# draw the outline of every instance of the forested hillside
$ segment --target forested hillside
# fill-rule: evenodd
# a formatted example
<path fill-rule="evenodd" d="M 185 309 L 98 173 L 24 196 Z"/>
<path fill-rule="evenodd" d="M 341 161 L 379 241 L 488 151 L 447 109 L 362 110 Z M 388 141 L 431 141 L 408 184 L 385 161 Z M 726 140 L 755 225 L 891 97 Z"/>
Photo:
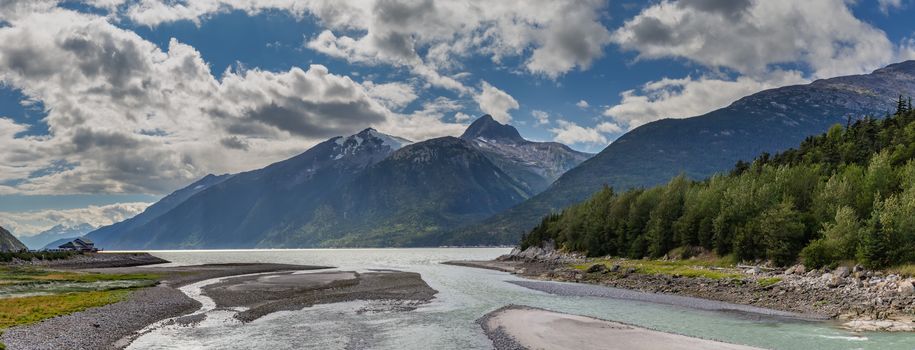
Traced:
<path fill-rule="evenodd" d="M 510 209 L 460 231 L 456 236 L 486 244 L 500 244 L 517 241 L 522 233 L 534 228 L 541 217 L 585 200 L 606 185 L 622 190 L 661 185 L 681 173 L 692 180 L 700 180 L 728 170 L 739 160 L 752 159 L 763 152 L 776 153 L 795 147 L 809 136 L 826 132 L 834 123 L 844 124 L 848 116 L 883 115 L 894 111 L 892 105 L 900 93 L 908 95 L 915 91 L 915 59 L 887 66 L 869 74 L 843 76 L 820 80 L 804 85 L 787 86 L 763 91 L 744 97 L 725 107 L 699 116 L 682 119 L 661 119 L 638 127 L 621 136 L 598 154 L 562 175 L 545 191 Z"/>
<path fill-rule="evenodd" d="M 899 98 L 896 113 L 883 119 L 865 118 L 834 126 L 825 134 L 807 138 L 799 147 L 772 156 L 764 153 L 751 163 L 739 162 L 729 174 L 719 174 L 702 181 L 691 181 L 681 174 L 662 186 L 636 189 L 620 193 L 607 186 L 586 201 L 544 218 L 538 226 L 522 238 L 522 249 L 552 239 L 560 248 L 587 253 L 591 256 L 660 257 L 671 253 L 685 257 L 705 249 L 743 261 L 767 259 L 782 266 L 801 260 L 806 264 L 817 267 L 845 261 L 854 261 L 876 268 L 915 261 L 915 118 L 910 99 Z"/>

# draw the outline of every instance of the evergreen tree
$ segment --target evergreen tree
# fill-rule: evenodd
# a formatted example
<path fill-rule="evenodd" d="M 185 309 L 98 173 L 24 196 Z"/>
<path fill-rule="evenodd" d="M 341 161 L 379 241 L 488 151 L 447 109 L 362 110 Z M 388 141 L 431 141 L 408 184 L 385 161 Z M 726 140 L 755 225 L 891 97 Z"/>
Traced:
<path fill-rule="evenodd" d="M 882 120 L 866 116 L 842 127 L 838 124 L 822 135 L 809 137 L 796 148 L 773 155 L 763 153 L 751 163 L 738 162 L 731 173 L 700 181 L 690 180 L 681 175 L 662 186 L 618 192 L 605 188 L 586 201 L 545 217 L 540 224 L 523 237 L 522 248 L 553 240 L 562 249 L 584 252 L 591 256 L 614 255 L 637 258 L 662 256 L 679 247 L 692 249 L 698 245 L 722 255 L 733 254 L 744 260 L 768 259 L 779 265 L 791 264 L 799 258 L 812 267 L 831 265 L 844 260 L 854 259 L 871 267 L 883 267 L 894 264 L 915 263 L 915 115 L 909 99 L 899 98 L 899 113 Z"/>
<path fill-rule="evenodd" d="M 897 101 L 897 107 L 895 115 L 901 115 L 906 113 L 908 105 L 907 105 L 906 101 L 903 97 L 903 95 L 899 95 L 899 97 Z"/>

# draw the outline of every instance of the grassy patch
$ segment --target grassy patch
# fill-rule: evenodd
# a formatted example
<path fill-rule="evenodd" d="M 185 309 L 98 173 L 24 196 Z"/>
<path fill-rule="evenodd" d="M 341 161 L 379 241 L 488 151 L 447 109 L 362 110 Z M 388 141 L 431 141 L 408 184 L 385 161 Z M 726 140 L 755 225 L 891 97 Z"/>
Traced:
<path fill-rule="evenodd" d="M 0 329 L 39 322 L 43 320 L 121 301 L 136 287 L 153 285 L 160 276 L 155 274 L 111 274 L 65 271 L 56 271 L 30 267 L 0 267 L 0 289 L 13 293 L 14 297 L 0 298 Z M 15 297 L 15 294 L 21 292 L 31 295 Z M 137 283 L 117 283 L 117 281 L 128 281 Z"/>
<path fill-rule="evenodd" d="M 782 281 L 782 279 L 777 277 L 771 277 L 769 278 L 764 278 L 757 280 L 757 284 L 758 283 L 760 287 L 768 287 L 773 285 Z"/>
<path fill-rule="evenodd" d="M 84 310 L 89 308 L 102 306 L 121 301 L 129 294 L 130 290 L 124 289 L 119 290 L 95 291 L 54 295 L 3 299 L 0 303 L 0 329 L 39 322 L 43 320 Z"/>
<path fill-rule="evenodd" d="M 627 260 L 603 259 L 584 264 L 576 265 L 572 267 L 581 270 L 585 270 L 595 263 L 602 263 L 609 267 L 615 264 L 620 265 L 621 269 L 635 268 L 636 272 L 644 274 L 659 275 L 674 275 L 694 278 L 698 277 L 712 279 L 734 279 L 744 277 L 740 274 L 729 270 L 720 270 L 715 268 L 722 268 L 733 267 L 728 259 L 708 258 L 701 259 L 673 260 L 666 261 L 656 260 Z"/>
<path fill-rule="evenodd" d="M 907 264 L 903 265 L 900 265 L 887 269 L 887 272 L 890 273 L 898 274 L 898 275 L 911 277 L 915 276 L 915 264 Z"/>
<path fill-rule="evenodd" d="M 111 274 L 63 271 L 55 271 L 29 267 L 0 267 L 0 285 L 17 284 L 36 282 L 49 282 L 53 281 L 64 282 L 94 282 L 124 280 L 155 280 L 161 277 L 155 274 Z"/>

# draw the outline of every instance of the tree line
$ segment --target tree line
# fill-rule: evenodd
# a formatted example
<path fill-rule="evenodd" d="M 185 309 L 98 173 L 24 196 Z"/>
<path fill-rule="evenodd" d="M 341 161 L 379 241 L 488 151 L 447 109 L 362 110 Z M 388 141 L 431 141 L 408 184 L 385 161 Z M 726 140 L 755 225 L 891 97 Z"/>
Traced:
<path fill-rule="evenodd" d="M 618 192 L 606 186 L 588 200 L 543 218 L 540 224 L 521 238 L 522 249 L 551 240 L 560 248 L 593 256 L 613 255 L 632 258 L 657 257 L 673 254 L 683 257 L 705 250 L 742 261 L 769 260 L 780 266 L 802 261 L 808 266 L 819 267 L 850 260 L 874 268 L 915 262 L 915 115 L 910 100 L 899 97 L 896 113 L 881 119 L 867 117 L 832 126 L 825 134 L 809 137 L 798 147 L 773 155 L 763 153 L 751 162 L 738 162 L 730 172 L 695 182 L 681 175 L 660 186 Z"/>

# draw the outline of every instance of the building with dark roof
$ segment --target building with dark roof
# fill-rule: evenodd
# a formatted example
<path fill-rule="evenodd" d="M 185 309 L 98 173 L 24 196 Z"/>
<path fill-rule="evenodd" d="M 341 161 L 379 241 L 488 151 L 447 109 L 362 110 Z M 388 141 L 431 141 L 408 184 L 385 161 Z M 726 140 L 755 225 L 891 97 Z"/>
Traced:
<path fill-rule="evenodd" d="M 97 252 L 98 250 L 90 239 L 83 237 L 77 238 L 58 247 L 60 250 L 64 250 L 84 252 Z"/>

